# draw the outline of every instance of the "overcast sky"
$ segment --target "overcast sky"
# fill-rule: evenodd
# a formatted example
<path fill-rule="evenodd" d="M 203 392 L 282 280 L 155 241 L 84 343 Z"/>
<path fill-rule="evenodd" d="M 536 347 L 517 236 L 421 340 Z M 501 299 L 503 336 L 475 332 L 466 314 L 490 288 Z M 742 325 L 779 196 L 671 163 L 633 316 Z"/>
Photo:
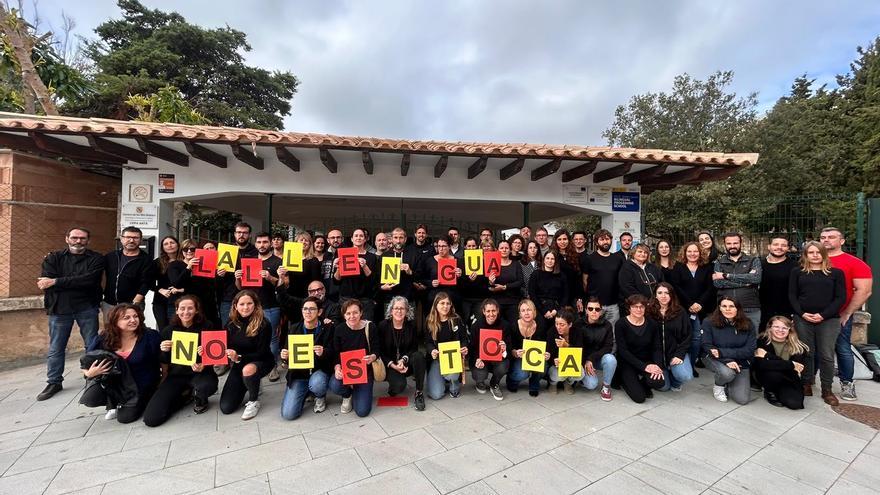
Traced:
<path fill-rule="evenodd" d="M 146 0 L 148 7 L 180 12 L 190 22 L 209 28 L 227 25 L 246 33 L 253 49 L 247 56 L 248 63 L 265 68 L 292 71 L 302 82 L 285 123 L 287 130 L 390 138 L 603 145 L 602 131 L 612 123 L 614 108 L 636 94 L 668 90 L 675 75 L 685 72 L 702 79 L 716 70 L 735 70 L 734 91 L 743 94 L 757 90 L 762 111 L 771 107 L 800 73 L 833 84 L 835 74 L 846 72 L 859 45 L 866 45 L 880 34 L 880 2 L 863 0 L 843 1 L 629 1 L 370 1 L 318 0 L 314 1 Z M 38 0 L 45 24 L 59 27 L 62 8 L 77 21 L 77 33 L 94 38 L 93 28 L 110 17 L 119 17 L 119 8 L 110 0 Z"/>

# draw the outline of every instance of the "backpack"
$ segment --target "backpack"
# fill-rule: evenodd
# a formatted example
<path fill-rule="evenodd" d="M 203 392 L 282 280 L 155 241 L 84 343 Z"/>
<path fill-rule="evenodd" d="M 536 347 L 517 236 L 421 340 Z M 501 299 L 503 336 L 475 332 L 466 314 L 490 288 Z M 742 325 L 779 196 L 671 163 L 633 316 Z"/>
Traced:
<path fill-rule="evenodd" d="M 871 379 L 880 382 L 880 350 L 876 345 L 868 344 L 859 344 L 852 347 L 855 362 L 854 375 L 854 379 Z"/>

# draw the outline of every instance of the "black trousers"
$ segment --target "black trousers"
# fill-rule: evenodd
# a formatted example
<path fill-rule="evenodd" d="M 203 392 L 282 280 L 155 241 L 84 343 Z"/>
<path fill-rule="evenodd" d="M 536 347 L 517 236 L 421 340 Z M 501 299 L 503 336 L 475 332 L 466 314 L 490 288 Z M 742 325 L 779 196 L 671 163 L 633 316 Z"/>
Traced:
<path fill-rule="evenodd" d="M 471 368 L 472 375 L 476 383 L 485 382 L 491 372 L 491 377 L 489 380 L 489 386 L 492 387 L 498 385 L 503 377 L 506 375 L 509 370 L 509 365 L 510 361 L 507 359 L 502 359 L 501 361 L 495 362 L 488 362 L 484 361 L 484 368 L 477 368 L 474 364 Z"/>
<path fill-rule="evenodd" d="M 186 404 L 190 395 L 205 401 L 218 390 L 218 378 L 212 367 L 208 366 L 203 372 L 189 375 L 169 375 L 159 386 L 156 392 L 148 403 L 144 412 L 144 423 L 148 426 L 153 427 L 161 425 Z"/>
<path fill-rule="evenodd" d="M 152 390 L 139 394 L 138 401 L 134 404 L 126 404 L 121 407 L 110 398 L 114 395 L 109 393 L 101 386 L 95 384 L 85 390 L 79 402 L 87 407 L 106 407 L 108 410 L 119 407 L 117 414 L 117 420 L 121 423 L 132 423 L 141 417 L 152 395 Z"/>
<path fill-rule="evenodd" d="M 780 403 L 790 409 L 804 409 L 804 402 L 803 387 L 800 381 L 792 379 L 790 372 L 772 371 L 762 371 L 757 371 L 757 376 L 765 391 L 775 394 Z"/>
<path fill-rule="evenodd" d="M 665 380 L 654 380 L 646 373 L 642 370 L 637 369 L 625 361 L 620 360 L 613 380 L 618 381 L 620 385 L 630 398 L 637 403 L 643 403 L 646 399 L 648 389 L 660 390 L 664 387 Z"/>
<path fill-rule="evenodd" d="M 248 401 L 254 401 L 258 400 L 261 379 L 267 375 L 276 364 L 272 361 L 248 363 L 256 365 L 257 371 L 255 374 L 245 378 L 242 373 L 245 364 L 240 363 L 231 365 L 232 367 L 229 371 L 227 380 L 222 390 L 219 404 L 222 413 L 226 414 L 230 414 L 238 410 L 241 406 L 246 394 L 248 395 Z"/>
<path fill-rule="evenodd" d="M 388 396 L 395 396 L 403 392 L 407 386 L 407 377 L 412 376 L 415 381 L 416 391 L 423 391 L 426 372 L 426 357 L 421 353 L 416 351 L 408 355 L 408 368 L 406 373 L 401 373 L 387 366 L 386 379 L 389 385 L 388 392 Z"/>

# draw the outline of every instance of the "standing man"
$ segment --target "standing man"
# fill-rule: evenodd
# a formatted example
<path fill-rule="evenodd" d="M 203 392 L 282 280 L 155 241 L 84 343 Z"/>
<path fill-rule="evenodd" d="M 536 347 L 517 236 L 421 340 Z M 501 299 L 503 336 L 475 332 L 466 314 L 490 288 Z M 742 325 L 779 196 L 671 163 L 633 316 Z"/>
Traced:
<path fill-rule="evenodd" d="M 485 227 L 481 229 L 479 238 L 480 246 L 486 245 L 487 241 L 494 243 L 493 234 L 491 229 Z"/>
<path fill-rule="evenodd" d="M 620 317 L 618 302 L 619 292 L 619 272 L 624 262 L 623 257 L 611 254 L 612 235 L 608 230 L 600 229 L 594 234 L 595 250 L 590 255 L 585 252 L 581 254 L 579 260 L 583 279 L 584 293 L 588 295 L 587 300 L 591 297 L 596 297 L 602 306 L 605 319 L 614 325 Z"/>
<path fill-rule="evenodd" d="M 531 239 L 532 232 L 530 227 L 527 225 L 525 225 L 520 228 L 520 234 L 523 238 L 524 239 L 524 243 L 528 243 Z"/>
<path fill-rule="evenodd" d="M 276 331 L 280 323 L 281 313 L 275 290 L 278 282 L 277 273 L 282 261 L 280 257 L 274 255 L 269 233 L 264 232 L 256 234 L 254 246 L 257 251 L 257 258 L 261 260 L 262 268 L 259 274 L 262 281 L 261 287 L 255 288 L 262 307 L 264 316 L 270 323 L 272 330 L 272 336 L 270 344 L 270 348 L 277 362 L 280 355 L 279 335 Z M 243 272 L 240 268 L 235 271 L 235 283 L 238 290 L 242 289 L 241 283 Z M 269 380 L 274 382 L 279 379 L 279 371 L 276 366 L 268 375 Z"/>
<path fill-rule="evenodd" d="M 334 302 L 338 302 L 338 286 L 334 283 L 335 260 L 337 256 L 337 250 L 342 246 L 343 235 L 341 230 L 337 229 L 331 229 L 327 235 L 327 251 L 321 264 L 321 274 L 322 282 L 326 289 L 326 295 L 327 299 Z"/>
<path fill-rule="evenodd" d="M 450 251 L 453 256 L 458 259 L 464 259 L 464 251 L 463 247 L 460 242 L 460 233 L 457 227 L 450 227 L 448 230 L 448 236 L 452 242 L 450 245 Z"/>
<path fill-rule="evenodd" d="M 777 236 L 771 238 L 768 247 L 768 255 L 761 260 L 762 272 L 759 294 L 761 309 L 761 322 L 759 328 L 759 333 L 765 329 L 767 321 L 774 316 L 783 316 L 790 318 L 793 312 L 788 296 L 789 282 L 792 272 L 798 265 L 796 260 L 788 256 L 789 243 L 786 237 Z"/>
<path fill-rule="evenodd" d="M 572 242 L 574 245 L 576 252 L 580 255 L 586 251 L 586 233 L 583 231 L 576 231 L 572 233 Z"/>
<path fill-rule="evenodd" d="M 142 238 L 142 232 L 138 227 L 129 226 L 122 230 L 120 239 L 122 248 L 106 254 L 104 260 L 106 282 L 101 307 L 104 316 L 116 305 L 120 303 L 132 303 L 144 307 L 144 300 L 146 295 L 152 288 L 155 281 L 154 266 L 148 254 L 139 248 Z"/>
<path fill-rule="evenodd" d="M 758 288 L 762 278 L 762 266 L 759 258 L 741 253 L 742 237 L 737 233 L 727 233 L 723 238 L 726 254 L 719 257 L 714 263 L 713 284 L 718 290 L 719 298 L 723 296 L 730 297 L 739 302 L 742 306 L 746 315 L 754 326 L 754 331 L 758 332 L 761 321 L 761 305 Z"/>
<path fill-rule="evenodd" d="M 620 255 L 626 260 L 630 259 L 630 252 L 632 248 L 634 240 L 633 235 L 628 232 L 623 232 L 619 237 L 619 241 L 620 249 L 616 252 Z"/>
<path fill-rule="evenodd" d="M 238 222 L 234 228 L 234 236 L 236 244 L 239 248 L 238 255 L 236 262 L 236 271 L 232 273 L 228 273 L 224 270 L 218 269 L 217 274 L 220 278 L 222 294 L 220 308 L 221 323 L 225 327 L 228 322 L 232 301 L 239 290 L 239 281 L 236 275 L 240 273 L 240 260 L 243 258 L 256 258 L 259 254 L 255 246 L 249 242 L 252 229 L 248 223 L 244 222 Z"/>
<path fill-rule="evenodd" d="M 38 401 L 47 400 L 62 390 L 62 386 L 66 347 L 72 330 L 73 323 L 76 322 L 86 349 L 97 334 L 99 306 L 101 302 L 101 280 L 104 269 L 104 256 L 87 248 L 90 238 L 90 232 L 83 228 L 71 228 L 64 237 L 68 248 L 49 254 L 43 261 L 41 275 L 37 280 L 37 285 L 44 293 L 44 305 L 48 315 L 49 325 L 49 349 L 47 357 L 47 385 L 37 397 Z"/>
<path fill-rule="evenodd" d="M 871 267 L 855 256 L 843 252 L 842 247 L 845 242 L 845 237 L 840 229 L 833 227 L 825 227 L 820 234 L 820 241 L 827 251 L 833 267 L 842 270 L 845 276 L 845 282 L 847 293 L 847 299 L 840 311 L 841 330 L 836 343 L 836 351 L 842 391 L 841 398 L 852 401 L 857 399 L 853 378 L 854 370 L 854 359 L 851 348 L 852 316 L 855 312 L 860 310 L 872 294 L 873 277 Z"/>
<path fill-rule="evenodd" d="M 549 237 L 547 229 L 542 226 L 536 231 L 535 238 L 536 242 L 538 243 L 540 255 L 543 260 L 543 256 L 550 250 Z"/>
<path fill-rule="evenodd" d="M 272 235 L 271 244 L 273 250 L 273 254 L 281 259 L 283 256 L 283 250 L 285 238 L 280 232 L 277 232 Z"/>
<path fill-rule="evenodd" d="M 411 246 L 406 246 L 406 231 L 401 227 L 397 227 L 391 233 L 391 251 L 385 253 L 382 257 L 400 258 L 400 282 L 396 284 L 380 284 L 377 299 L 384 317 L 385 313 L 385 305 L 395 296 L 399 295 L 410 301 L 410 305 L 414 306 L 413 297 L 413 283 L 417 260 L 419 256 L 419 251 Z M 380 270 L 382 265 L 380 260 Z"/>
<path fill-rule="evenodd" d="M 416 249 L 420 257 L 424 256 L 428 257 L 436 255 L 431 241 L 428 236 L 427 227 L 423 224 L 419 224 L 416 228 L 414 236 L 414 241 L 411 246 Z"/>
<path fill-rule="evenodd" d="M 374 249 L 373 253 L 379 258 L 387 252 L 389 248 L 389 241 L 388 236 L 385 232 L 380 232 L 376 234 L 374 241 Z"/>

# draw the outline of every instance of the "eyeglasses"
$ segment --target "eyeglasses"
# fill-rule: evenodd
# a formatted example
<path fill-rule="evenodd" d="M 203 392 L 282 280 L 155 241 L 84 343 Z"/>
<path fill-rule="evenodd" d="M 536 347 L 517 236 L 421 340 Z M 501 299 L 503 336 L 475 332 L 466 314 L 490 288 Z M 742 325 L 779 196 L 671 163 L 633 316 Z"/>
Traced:
<path fill-rule="evenodd" d="M 246 235 L 250 234 L 250 231 L 235 231 L 234 233 L 237 235 Z"/>
<path fill-rule="evenodd" d="M 312 294 L 322 292 L 326 291 L 325 290 L 324 288 L 319 288 L 317 289 L 309 289 L 308 288 L 307 293 Z"/>
<path fill-rule="evenodd" d="M 646 307 L 642 304 L 635 304 L 630 306 L 630 309 L 642 309 L 642 310 Z"/>
<path fill-rule="evenodd" d="M 774 325 L 770 327 L 772 328 L 770 329 L 777 330 L 790 330 L 790 327 L 786 326 Z"/>
<path fill-rule="evenodd" d="M 90 238 L 86 237 L 80 237 L 70 236 L 69 239 L 73 241 L 82 240 L 87 240 Z"/>
<path fill-rule="evenodd" d="M 318 311 L 318 308 L 316 307 L 303 307 L 302 310 L 304 312 L 314 312 Z"/>
<path fill-rule="evenodd" d="M 196 251 L 196 248 L 194 247 L 187 247 L 189 248 L 184 248 L 183 251 L 188 252 L 192 252 Z"/>
<path fill-rule="evenodd" d="M 587 307 L 586 310 L 590 312 L 601 312 L 603 308 L 599 307 Z"/>
<path fill-rule="evenodd" d="M 406 311 L 407 308 L 403 307 L 394 307 L 393 306 L 392 311 Z"/>
<path fill-rule="evenodd" d="M 122 239 L 127 240 L 131 240 L 138 241 L 142 238 L 139 236 L 122 236 Z"/>

